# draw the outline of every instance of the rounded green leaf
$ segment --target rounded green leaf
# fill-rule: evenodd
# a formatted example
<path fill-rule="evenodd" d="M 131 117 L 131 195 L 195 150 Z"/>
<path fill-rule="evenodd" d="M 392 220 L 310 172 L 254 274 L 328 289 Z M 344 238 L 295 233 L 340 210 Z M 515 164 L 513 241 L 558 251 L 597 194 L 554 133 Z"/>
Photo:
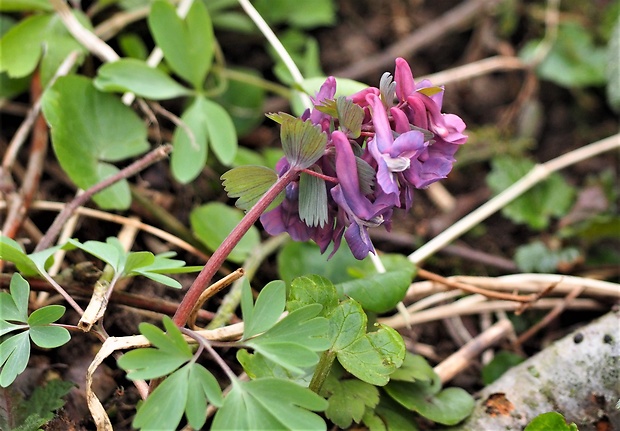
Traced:
<path fill-rule="evenodd" d="M 238 146 L 236 130 L 233 122 L 227 111 L 221 105 L 205 98 L 202 109 L 209 136 L 209 144 L 211 149 L 215 155 L 222 164 L 227 166 L 232 163 L 236 154 Z"/>
<path fill-rule="evenodd" d="M 7 387 L 14 381 L 16 377 L 24 371 L 27 365 L 30 354 L 30 343 L 28 331 L 6 338 L 0 345 L 0 387 Z"/>
<path fill-rule="evenodd" d="M 66 76 L 58 79 L 54 85 L 43 94 L 42 107 L 45 117 L 51 127 L 52 142 L 55 153 L 63 169 L 80 188 L 87 189 L 117 171 L 117 168 L 105 162 L 117 162 L 140 154 L 148 149 L 145 125 L 132 109 L 126 106 L 115 96 L 97 91 L 89 79 L 79 76 Z M 130 194 L 127 181 L 123 180 L 94 196 L 94 200 L 100 206 L 107 209 L 126 209 L 130 203 Z"/>
<path fill-rule="evenodd" d="M 336 351 L 344 350 L 365 334 L 367 323 L 367 317 L 359 303 L 351 299 L 342 302 L 329 314 L 329 338 L 332 342 L 331 350 Z"/>
<path fill-rule="evenodd" d="M 105 64 L 98 69 L 97 76 L 94 82 L 95 87 L 101 91 L 110 92 L 132 92 L 139 96 L 155 100 L 169 99 L 190 94 L 189 90 L 178 83 L 160 69 L 148 66 L 144 61 L 126 58 L 110 63 Z"/>
<path fill-rule="evenodd" d="M 215 202 L 204 205 L 193 210 L 190 216 L 190 221 L 192 228 L 199 240 L 205 244 L 210 250 L 214 251 L 224 240 L 227 236 L 240 221 L 243 217 L 243 213 L 239 210 L 225 205 L 225 204 Z M 257 228 L 252 226 L 235 247 L 227 258 L 236 263 L 242 263 L 260 242 L 260 235 Z"/>
<path fill-rule="evenodd" d="M 194 1 L 184 20 L 179 17 L 173 4 L 166 1 L 155 1 L 152 6 L 148 19 L 148 25 L 156 43 L 162 49 L 166 62 L 175 73 L 190 83 L 197 89 L 201 89 L 205 78 L 212 64 L 214 51 L 214 38 L 212 24 L 208 11 L 202 1 Z"/>
<path fill-rule="evenodd" d="M 55 348 L 65 344 L 70 340 L 70 335 L 68 330 L 62 327 L 56 326 L 34 326 L 29 329 L 30 337 L 36 345 L 42 348 Z"/>
<path fill-rule="evenodd" d="M 526 427 L 524 431 L 578 431 L 577 427 L 573 422 L 569 425 L 561 414 L 557 412 L 548 412 L 536 416 Z"/>
<path fill-rule="evenodd" d="M 182 183 L 188 183 L 196 178 L 200 173 L 206 164 L 208 153 L 208 141 L 209 137 L 207 124 L 205 119 L 204 108 L 206 101 L 205 97 L 199 96 L 194 101 L 181 115 L 181 119 L 184 123 L 186 127 L 177 126 L 173 135 L 173 151 L 171 155 L 171 166 L 172 172 L 175 178 Z M 192 132 L 190 136 L 187 129 Z"/>
<path fill-rule="evenodd" d="M 384 313 L 394 308 L 403 298 L 411 283 L 413 270 L 401 270 L 382 273 L 378 273 L 358 279 L 342 282 L 335 287 L 345 295 L 350 297 L 361 303 L 364 310 L 379 313 Z"/>
<path fill-rule="evenodd" d="M 28 317 L 28 324 L 31 326 L 43 325 L 47 325 L 58 320 L 64 315 L 66 308 L 60 305 L 49 305 L 36 310 Z"/>

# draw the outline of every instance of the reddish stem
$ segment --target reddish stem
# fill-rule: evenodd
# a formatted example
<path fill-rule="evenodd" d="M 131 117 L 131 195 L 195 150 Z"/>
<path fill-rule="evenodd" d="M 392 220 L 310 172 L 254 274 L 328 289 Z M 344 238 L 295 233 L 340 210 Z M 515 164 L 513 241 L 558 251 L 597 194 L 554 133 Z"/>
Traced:
<path fill-rule="evenodd" d="M 208 287 L 212 278 L 219 268 L 225 261 L 233 249 L 239 242 L 244 235 L 286 186 L 298 176 L 299 171 L 291 169 L 276 181 L 272 186 L 246 214 L 241 221 L 231 232 L 222 243 L 207 262 L 203 270 L 199 273 L 182 300 L 173 318 L 174 323 L 178 326 L 184 326 L 195 304 L 204 290 Z"/>
<path fill-rule="evenodd" d="M 339 181 L 337 178 L 316 172 L 310 169 L 303 169 L 302 172 L 306 173 L 313 176 L 320 178 L 326 181 L 332 182 L 337 184 Z"/>

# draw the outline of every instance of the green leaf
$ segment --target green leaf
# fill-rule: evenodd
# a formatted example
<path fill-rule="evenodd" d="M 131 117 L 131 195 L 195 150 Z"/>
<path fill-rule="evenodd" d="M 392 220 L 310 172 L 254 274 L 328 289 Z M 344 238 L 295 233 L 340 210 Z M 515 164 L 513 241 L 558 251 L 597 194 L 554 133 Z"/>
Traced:
<path fill-rule="evenodd" d="M 236 154 L 238 146 L 236 131 L 233 121 L 227 111 L 219 104 L 205 98 L 203 108 L 203 115 L 209 135 L 210 147 L 217 158 L 223 165 L 227 166 L 231 164 Z"/>
<path fill-rule="evenodd" d="M 127 254 L 123 270 L 124 273 L 129 274 L 133 273 L 137 268 L 147 267 L 153 264 L 155 260 L 155 256 L 149 252 L 131 252 Z"/>
<path fill-rule="evenodd" d="M 173 151 L 171 155 L 171 166 L 172 172 L 175 178 L 182 183 L 188 183 L 193 180 L 200 174 L 206 163 L 208 155 L 208 143 L 209 137 L 207 124 L 205 120 L 204 107 L 206 103 L 206 99 L 199 95 L 188 108 L 181 114 L 181 119 L 193 134 L 189 134 L 185 127 L 176 126 L 173 136 Z"/>
<path fill-rule="evenodd" d="M 238 198 L 235 204 L 238 208 L 247 211 L 253 207 L 258 201 L 277 180 L 277 174 L 274 170 L 261 166 L 240 166 L 230 170 L 222 175 L 223 185 L 227 193 L 230 198 Z M 283 195 L 273 203 L 279 203 L 283 199 Z"/>
<path fill-rule="evenodd" d="M 519 364 L 524 361 L 523 357 L 512 352 L 508 351 L 500 351 L 495 355 L 491 361 L 482 368 L 482 378 L 484 385 L 488 385 L 495 381 L 503 374 L 511 368 Z"/>
<path fill-rule="evenodd" d="M 73 382 L 56 379 L 48 381 L 44 386 L 37 386 L 34 390 L 28 401 L 24 403 L 26 408 L 25 414 L 29 416 L 36 415 L 40 417 L 46 422 L 51 421 L 55 415 L 55 411 L 63 407 L 65 403 L 63 399 L 75 385 Z"/>
<path fill-rule="evenodd" d="M 47 325 L 58 320 L 64 315 L 66 308 L 60 305 L 49 305 L 43 307 L 36 310 L 29 316 L 27 321 L 30 326 L 40 326 Z"/>
<path fill-rule="evenodd" d="M 197 89 L 201 89 L 206 76 L 212 64 L 214 52 L 214 34 L 209 14 L 203 2 L 193 2 L 191 7 L 185 19 L 180 19 L 173 4 L 163 1 L 155 1 L 152 6 L 148 19 L 148 25 L 156 43 L 163 51 L 166 62 L 175 73 L 190 83 Z"/>
<path fill-rule="evenodd" d="M 300 176 L 299 185 L 299 216 L 305 223 L 308 227 L 323 227 L 326 223 L 328 219 L 328 211 L 327 190 L 325 180 L 309 174 L 303 171 Z M 309 169 L 322 173 L 318 167 L 311 168 Z"/>
<path fill-rule="evenodd" d="M 71 339 L 69 331 L 65 328 L 57 326 L 32 326 L 29 331 L 30 338 L 36 345 L 42 348 L 55 348 L 65 344 Z"/>
<path fill-rule="evenodd" d="M 112 237 L 108 237 L 105 243 L 98 241 L 91 240 L 83 243 L 73 239 L 69 239 L 69 243 L 94 256 L 110 265 L 114 270 L 117 273 L 121 272 L 124 268 L 127 257 L 118 238 Z"/>
<path fill-rule="evenodd" d="M 569 186 L 559 174 L 555 173 L 543 182 L 538 184 L 502 209 L 502 214 L 516 223 L 527 223 L 531 228 L 541 230 L 547 227 L 552 216 L 559 217 L 565 215 L 569 209 L 575 193 L 573 188 Z M 494 193 L 498 194 L 519 180 L 535 166 L 530 160 L 505 156 L 492 159 L 492 171 L 487 177 L 487 183 Z"/>
<path fill-rule="evenodd" d="M 283 149 L 287 160 L 293 169 L 301 170 L 310 167 L 322 156 L 326 146 L 327 141 L 327 137 L 318 126 L 316 126 L 309 120 L 304 121 L 300 119 L 292 117 L 285 117 L 281 127 L 281 140 Z"/>
<path fill-rule="evenodd" d="M 205 244 L 212 251 L 218 248 L 226 237 L 241 220 L 244 217 L 240 210 L 229 207 L 224 204 L 216 202 L 212 202 L 197 208 L 192 211 L 190 215 L 190 221 L 192 228 L 199 240 Z M 257 228 L 252 226 L 235 247 L 227 258 L 234 263 L 241 263 L 247 259 L 252 251 L 260 242 L 260 236 Z"/>
<path fill-rule="evenodd" d="M 595 46 L 592 39 L 592 33 L 587 30 L 577 21 L 564 21 L 559 24 L 557 37 L 550 50 L 536 70 L 540 77 L 566 87 L 582 87 L 596 85 L 603 85 L 606 81 L 605 75 L 606 61 L 606 51 L 604 47 Z M 526 61 L 530 60 L 535 54 L 540 43 L 546 43 L 541 41 L 532 41 L 524 47 L 520 54 Z"/>
<path fill-rule="evenodd" d="M 557 412 L 547 412 L 537 416 L 525 427 L 524 431 L 579 431 L 575 423 L 568 424 L 563 416 Z"/>
<path fill-rule="evenodd" d="M 125 58 L 114 62 L 105 64 L 100 67 L 97 72 L 97 76 L 94 82 L 95 87 L 100 90 L 106 92 L 132 92 L 141 97 L 154 100 L 170 99 L 190 94 L 192 92 L 175 81 L 163 71 L 157 68 L 150 67 L 143 61 L 135 59 Z"/>
<path fill-rule="evenodd" d="M 227 395 L 222 406 L 216 414 L 211 429 L 216 430 L 251 429 L 308 430 L 326 430 L 326 425 L 323 419 L 311 411 L 321 411 L 327 408 L 328 402 L 307 388 L 285 380 L 270 378 L 263 378 L 246 382 L 234 381 L 231 392 Z"/>
<path fill-rule="evenodd" d="M 85 52 L 84 47 L 73 38 L 66 28 L 58 15 L 50 15 L 42 14 L 32 16 L 24 19 L 10 29 L 0 40 L 0 72 L 6 71 L 11 78 L 23 77 L 32 73 L 41 59 L 41 77 L 42 85 L 46 85 L 55 73 L 57 69 L 71 51 Z M 92 28 L 87 18 L 80 12 L 74 11 L 76 18 L 87 28 Z"/>
<path fill-rule="evenodd" d="M 439 378 L 427 361 L 420 355 L 415 355 L 409 352 L 407 352 L 402 365 L 390 375 L 390 380 L 394 380 L 412 382 L 418 381 L 431 382 L 435 385 L 440 388 L 441 384 Z"/>
<path fill-rule="evenodd" d="M 250 353 L 244 349 L 239 349 L 236 355 L 238 361 L 242 366 L 247 375 L 253 380 L 259 378 L 268 377 L 278 378 L 296 382 L 308 387 L 312 374 L 311 369 L 306 373 L 301 375 L 290 370 L 268 359 L 260 353 Z"/>
<path fill-rule="evenodd" d="M 97 91 L 90 80 L 80 76 L 66 76 L 59 78 L 53 86 L 45 92 L 42 101 L 42 108 L 46 119 L 51 127 L 53 148 L 62 168 L 80 188 L 86 189 L 98 183 L 119 170 L 109 163 L 123 160 L 140 154 L 148 149 L 145 125 L 132 109 L 126 106 L 115 96 Z M 131 201 L 130 191 L 126 180 L 121 180 L 109 188 L 97 194 L 93 198 L 100 207 L 107 209 L 127 209 Z"/>
<path fill-rule="evenodd" d="M 315 365 L 319 359 L 317 352 L 323 351 L 329 347 L 329 341 L 326 337 L 328 322 L 325 318 L 317 316 L 322 308 L 319 303 L 296 309 L 265 332 L 243 343 L 273 362 L 295 373 L 304 374 L 303 368 Z"/>
<path fill-rule="evenodd" d="M 381 386 L 386 384 L 389 380 L 389 375 L 395 371 L 402 364 L 406 350 L 401 336 L 393 329 L 380 324 L 377 331 L 366 333 L 367 317 L 360 304 L 352 299 L 343 302 L 328 316 L 330 320 L 329 337 L 332 343 L 331 350 L 335 352 L 340 363 L 347 371 L 365 382 Z"/>
<path fill-rule="evenodd" d="M 165 430 L 176 430 L 181 420 L 186 407 L 188 395 L 189 368 L 185 366 L 172 374 L 161 383 L 148 397 L 145 402 L 141 404 L 135 417 L 132 424 L 134 428 Z"/>
<path fill-rule="evenodd" d="M 0 337 L 8 333 L 22 329 L 27 329 L 28 327 L 27 325 L 21 324 L 13 324 L 2 319 L 0 319 Z M 1 313 L 0 311 L 0 315 L 4 315 Z"/>
<path fill-rule="evenodd" d="M 326 278 L 316 275 L 298 277 L 293 280 L 290 286 L 287 307 L 288 311 L 293 311 L 304 306 L 314 304 L 321 304 L 323 307 L 320 314 L 322 316 L 327 316 L 338 304 L 338 295 L 335 286 Z"/>
<path fill-rule="evenodd" d="M 379 313 L 384 313 L 393 309 L 403 298 L 412 281 L 413 273 L 413 268 L 409 269 L 374 274 L 360 279 L 347 281 L 337 285 L 336 288 L 347 296 L 352 298 L 361 303 L 364 310 Z"/>
<path fill-rule="evenodd" d="M 360 423 L 367 409 L 373 409 L 379 402 L 379 392 L 377 387 L 356 379 L 340 380 L 328 377 L 323 387 L 322 395 L 328 396 L 329 405 L 325 412 L 327 418 L 343 429 L 348 429 L 353 422 Z"/>
<path fill-rule="evenodd" d="M 126 375 L 130 379 L 150 379 L 164 376 L 172 372 L 188 361 L 192 358 L 192 353 L 188 345 L 184 339 L 180 331 L 168 316 L 165 316 L 163 320 L 164 325 L 167 332 L 165 333 L 160 329 L 153 325 L 146 323 L 141 323 L 139 327 L 142 334 L 146 336 L 155 348 L 145 348 L 133 350 L 123 355 L 118 361 L 119 367 L 131 371 Z"/>
<path fill-rule="evenodd" d="M 0 345 L 0 386 L 5 388 L 12 384 L 16 377 L 24 371 L 27 365 L 30 354 L 30 343 L 28 331 L 6 338 Z"/>
<path fill-rule="evenodd" d="M 418 431 L 412 412 L 408 411 L 388 397 L 382 397 L 379 404 L 373 411 L 367 410 L 363 420 L 364 424 L 369 427 L 370 431 Z"/>
<path fill-rule="evenodd" d="M 199 266 L 193 267 L 186 267 L 184 261 L 176 259 L 171 259 L 167 256 L 173 256 L 177 253 L 163 253 L 154 256 L 152 263 L 138 267 L 133 269 L 129 275 L 141 275 L 155 281 L 174 288 L 182 288 L 181 284 L 177 281 L 161 274 L 167 274 L 193 272 L 199 271 L 203 268 Z M 133 253 L 129 253 L 131 258 Z"/>
<path fill-rule="evenodd" d="M 5 236 L 0 236 L 0 259 L 13 262 L 17 268 L 19 272 L 26 276 L 38 275 L 39 272 L 36 266 L 17 242 L 12 239 Z"/>
<path fill-rule="evenodd" d="M 242 303 L 242 309 L 244 325 L 244 332 L 242 340 L 252 337 L 269 329 L 275 325 L 284 310 L 286 298 L 285 283 L 279 280 L 275 280 L 267 284 L 261 291 L 258 296 L 254 305 L 247 303 L 247 300 Z M 251 292 L 249 284 L 244 285 L 245 291 L 245 296 L 249 295 L 251 300 Z"/>
<path fill-rule="evenodd" d="M 230 69 L 226 68 L 228 72 L 235 75 L 229 77 L 227 89 L 215 99 L 230 115 L 236 130 L 237 135 L 242 136 L 248 134 L 264 121 L 263 109 L 266 93 L 265 89 L 261 86 L 252 82 L 246 82 L 234 79 L 237 76 L 250 80 L 259 79 L 263 79 L 258 70 L 246 68 L 242 69 L 238 68 Z"/>
<path fill-rule="evenodd" d="M 518 247 L 514 258 L 520 270 L 524 272 L 535 272 L 548 273 L 557 272 L 562 265 L 572 264 L 576 262 L 581 258 L 581 254 L 578 249 L 572 247 L 558 250 L 551 250 L 542 241 L 535 241 L 531 243 L 524 245 Z"/>
<path fill-rule="evenodd" d="M 293 0 L 259 0 L 255 2 L 255 7 L 268 22 L 278 24 L 283 23 L 287 23 L 294 27 L 301 28 L 310 28 L 333 25 L 336 21 L 336 8 L 333 0 L 315 0 L 310 4 Z"/>
<path fill-rule="evenodd" d="M 138 34 L 134 33 L 124 33 L 118 36 L 118 40 L 119 46 L 121 50 L 125 57 L 133 58 L 140 60 L 146 60 L 148 56 L 148 50 L 143 40 Z"/>
<path fill-rule="evenodd" d="M 435 422 L 445 425 L 455 425 L 471 414 L 475 403 L 473 397 L 464 390 L 460 388 L 449 388 L 437 393 L 436 386 L 425 382 L 417 382 L 413 383 L 398 381 L 391 381 L 385 388 L 386 392 L 396 401 L 407 409 L 415 411 L 424 417 Z"/>
<path fill-rule="evenodd" d="M 0 4 L 0 11 L 5 12 L 30 11 L 41 10 L 45 11 L 49 11 L 53 10 L 53 6 L 49 2 L 48 0 L 3 0 Z"/>
<path fill-rule="evenodd" d="M 18 273 L 14 273 L 11 278 L 10 285 L 10 293 L 4 292 L 0 293 L 0 315 L 3 320 L 20 322 L 25 323 L 28 321 L 28 304 L 30 289 L 28 282 Z"/>
<path fill-rule="evenodd" d="M 278 254 L 277 259 L 278 271 L 279 275 L 285 282 L 290 284 L 293 279 L 299 276 L 310 274 L 316 274 L 324 277 L 330 280 L 334 283 L 339 283 L 353 278 L 351 273 L 354 268 L 360 268 L 362 264 L 361 261 L 356 260 L 344 244 L 339 249 L 329 260 L 326 260 L 325 255 L 321 254 L 319 248 L 316 244 L 308 242 L 297 242 L 291 241 L 281 248 Z"/>
<path fill-rule="evenodd" d="M 191 426 L 195 429 L 201 429 L 207 418 L 206 410 L 207 406 L 207 400 L 211 401 L 211 403 L 219 407 L 223 404 L 223 399 L 220 387 L 214 376 L 202 366 L 194 363 L 188 365 L 189 371 L 187 393 L 187 400 L 185 409 L 185 413 Z"/>
<path fill-rule="evenodd" d="M 620 19 L 616 18 L 616 22 L 608 43 L 607 52 L 607 65 L 606 69 L 607 83 L 606 91 L 608 103 L 613 110 L 617 113 L 620 113 L 620 80 L 616 78 L 620 77 Z"/>

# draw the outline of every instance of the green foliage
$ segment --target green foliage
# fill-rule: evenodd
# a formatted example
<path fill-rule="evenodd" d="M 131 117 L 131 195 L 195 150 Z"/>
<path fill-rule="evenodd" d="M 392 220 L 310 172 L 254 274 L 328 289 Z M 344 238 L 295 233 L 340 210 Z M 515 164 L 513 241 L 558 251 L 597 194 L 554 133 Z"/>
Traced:
<path fill-rule="evenodd" d="M 261 166 L 239 166 L 228 171 L 221 176 L 225 190 L 230 198 L 238 198 L 235 204 L 238 208 L 247 211 L 256 203 L 277 180 L 277 174 L 274 170 Z M 282 193 L 279 199 L 276 199 L 272 205 L 276 205 L 280 203 L 284 197 Z"/>
<path fill-rule="evenodd" d="M 388 397 L 381 397 L 379 405 L 372 411 L 367 409 L 363 419 L 364 424 L 369 427 L 370 431 L 419 431 L 413 417 L 413 413 L 407 410 Z"/>
<path fill-rule="evenodd" d="M 55 348 L 67 343 L 71 339 L 68 330 L 62 327 L 50 325 L 64 315 L 65 307 L 58 305 L 51 305 L 40 308 L 28 316 L 28 302 L 30 287 L 27 281 L 21 275 L 14 273 L 11 279 L 9 292 L 0 292 L 0 336 L 11 334 L 1 340 L 0 346 L 0 387 L 7 387 L 26 369 L 30 354 L 30 340 L 38 346 L 44 348 Z M 16 331 L 21 331 L 16 334 L 11 333 Z"/>
<path fill-rule="evenodd" d="M 287 308 L 290 312 L 307 305 L 318 304 L 322 305 L 321 315 L 326 316 L 339 305 L 338 297 L 336 287 L 327 279 L 318 275 L 309 275 L 295 278 L 291 283 L 288 295 Z"/>
<path fill-rule="evenodd" d="M 149 323 L 141 323 L 139 328 L 141 332 L 155 347 L 138 349 L 128 352 L 118 360 L 119 367 L 131 371 L 126 375 L 130 379 L 149 379 L 165 376 L 172 373 L 163 383 L 158 386 L 140 407 L 133 423 L 134 427 L 145 429 L 176 429 L 184 413 L 192 427 L 199 429 L 203 426 L 206 420 L 207 401 L 217 406 L 222 406 L 222 393 L 215 377 L 201 365 L 194 362 L 191 350 L 180 331 L 169 317 L 165 316 L 163 322 L 166 332 Z"/>
<path fill-rule="evenodd" d="M 605 84 L 606 54 L 605 48 L 594 45 L 592 34 L 577 22 L 564 22 L 559 25 L 557 37 L 549 52 L 537 69 L 537 73 L 541 78 L 549 80 L 559 85 L 567 87 L 581 87 Z M 535 54 L 540 43 L 547 43 L 539 41 L 531 41 L 522 49 L 520 56 L 526 60 L 530 60 Z"/>
<path fill-rule="evenodd" d="M 317 353 L 326 349 L 329 345 L 329 341 L 326 337 L 328 322 L 325 318 L 319 316 L 322 306 L 316 303 L 301 307 L 291 312 L 281 321 L 277 321 L 284 310 L 286 296 L 284 283 L 280 281 L 275 281 L 268 284 L 260 293 L 254 305 L 248 283 L 242 294 L 241 304 L 245 327 L 242 341 L 244 345 L 252 348 L 255 353 L 251 356 L 262 356 L 272 362 L 296 374 L 304 374 L 304 369 L 317 364 L 319 358 Z M 252 362 L 252 358 L 245 358 Z"/>
<path fill-rule="evenodd" d="M 526 245 L 519 246 L 515 254 L 515 261 L 520 270 L 524 272 L 538 272 L 545 273 L 556 272 L 562 264 L 570 264 L 574 262 L 580 257 L 580 253 L 578 249 L 572 247 L 558 250 L 551 250 L 542 241 L 536 241 Z"/>
<path fill-rule="evenodd" d="M 232 390 L 226 397 L 222 406 L 216 414 L 211 429 L 216 430 L 267 429 L 292 430 L 326 430 L 326 425 L 323 419 L 311 411 L 323 411 L 327 406 L 327 401 L 308 389 L 295 383 L 280 379 L 268 378 L 260 378 L 246 382 L 233 380 Z"/>
<path fill-rule="evenodd" d="M 284 23 L 301 28 L 312 28 L 334 24 L 336 19 L 336 10 L 333 0 L 315 0 L 311 3 L 301 2 L 294 0 L 257 0 L 255 6 L 260 14 L 269 22 L 276 24 Z"/>
<path fill-rule="evenodd" d="M 330 350 L 336 353 L 339 362 L 346 370 L 363 381 L 380 386 L 385 385 L 389 380 L 389 376 L 401 365 L 404 358 L 406 349 L 401 336 L 393 329 L 384 325 L 378 325 L 375 331 L 366 333 L 366 329 L 368 322 L 367 317 L 360 304 L 353 299 L 349 299 L 339 304 L 328 316 L 330 321 L 329 330 L 329 337 L 331 341 Z"/>
<path fill-rule="evenodd" d="M 175 280 L 161 274 L 168 273 L 177 273 L 198 271 L 202 267 L 184 267 L 185 262 L 180 260 L 172 259 L 177 253 L 170 252 L 154 255 L 150 252 L 125 252 L 119 240 L 115 237 L 108 237 L 105 243 L 98 241 L 88 241 L 81 243 L 73 239 L 69 239 L 69 243 L 96 257 L 110 265 L 114 271 L 116 278 L 127 277 L 141 275 L 164 285 L 175 288 L 181 288 L 181 284 Z"/>
<path fill-rule="evenodd" d="M 617 78 L 620 77 L 620 14 L 617 14 L 618 17 L 609 41 L 607 49 L 607 65 L 606 69 L 607 85 L 607 89 L 606 87 L 608 103 L 616 113 L 620 113 L 620 79 Z"/>
<path fill-rule="evenodd" d="M 499 351 L 490 362 L 483 367 L 482 372 L 482 380 L 485 385 L 489 385 L 496 380 L 509 369 L 519 364 L 524 361 L 523 357 L 512 352 L 506 351 Z"/>
<path fill-rule="evenodd" d="M 411 357 L 414 355 L 408 354 L 409 358 L 405 360 L 406 368 L 392 375 L 391 380 L 384 388 L 387 394 L 406 409 L 414 411 L 426 418 L 444 425 L 455 425 L 469 415 L 474 407 L 474 400 L 467 392 L 460 388 L 448 388 L 442 390 L 439 376 L 427 365 L 418 369 L 416 365 L 424 360 L 420 357 Z M 417 378 L 406 371 L 408 369 L 414 369 L 421 378 Z"/>
<path fill-rule="evenodd" d="M 5 236 L 0 236 L 0 259 L 13 262 L 20 273 L 25 276 L 32 276 L 43 275 L 47 269 L 53 262 L 53 254 L 61 248 L 68 248 L 68 246 L 57 246 L 38 252 L 30 254 L 26 254 L 18 243 L 12 239 Z"/>
<path fill-rule="evenodd" d="M 53 6 L 46 0 L 3 0 L 0 4 L 0 11 L 5 12 L 30 11 L 42 10 L 43 11 L 49 11 L 53 9 Z"/>
<path fill-rule="evenodd" d="M 348 428 L 352 422 L 360 423 L 362 419 L 367 411 L 373 411 L 378 404 L 380 399 L 378 388 L 368 383 L 355 379 L 344 379 L 344 370 L 338 366 L 334 366 L 331 371 L 321 390 L 321 394 L 327 398 L 329 405 L 325 413 L 328 419 L 329 419 L 341 428 Z"/>
<path fill-rule="evenodd" d="M 566 214 L 574 198 L 574 191 L 559 174 L 553 173 L 549 178 L 535 186 L 523 195 L 519 197 L 502 209 L 502 214 L 516 223 L 527 223 L 531 228 L 540 230 L 545 229 L 549 224 L 551 217 L 559 217 Z M 487 183 L 494 193 L 498 194 L 519 180 L 536 165 L 527 159 L 519 159 L 508 157 L 499 157 L 492 160 L 492 170 L 487 177 Z"/>
<path fill-rule="evenodd" d="M 105 64 L 98 69 L 97 73 L 97 77 L 94 81 L 95 87 L 101 91 L 108 92 L 132 92 L 139 96 L 155 100 L 168 99 L 190 94 L 190 90 L 184 87 L 175 81 L 168 75 L 160 69 L 150 67 L 145 62 L 140 60 L 127 58 L 128 59 L 121 59 L 115 62 Z"/>
<path fill-rule="evenodd" d="M 14 78 L 24 77 L 31 74 L 40 63 L 42 85 L 47 84 L 66 57 L 71 51 L 85 52 L 85 48 L 72 37 L 57 14 L 50 15 L 46 14 L 37 14 L 24 19 L 11 28 L 0 40 L 0 72 L 6 71 L 9 77 Z M 92 28 L 87 18 L 80 12 L 74 12 L 77 19 L 87 28 Z"/>
<path fill-rule="evenodd" d="M 67 76 L 59 78 L 56 82 L 44 95 L 42 102 L 43 113 L 51 128 L 53 148 L 63 169 L 78 186 L 85 189 L 118 172 L 117 168 L 110 163 L 120 161 L 140 154 L 147 150 L 146 129 L 142 121 L 133 110 L 123 104 L 115 96 L 98 91 L 89 79 L 79 76 Z M 131 197 L 127 180 L 122 180 L 109 188 L 97 194 L 93 198 L 98 205 L 107 209 L 126 209 L 130 206 Z"/>
<path fill-rule="evenodd" d="M 191 7 L 185 19 L 179 17 L 173 4 L 166 1 L 157 1 L 152 4 L 148 20 L 149 27 L 155 41 L 162 50 L 167 64 L 176 74 L 188 82 L 196 89 L 201 89 L 206 76 L 212 65 L 214 52 L 214 36 L 210 18 L 207 10 L 202 1 L 193 2 Z"/>
<path fill-rule="evenodd" d="M 242 212 L 236 209 L 217 202 L 212 202 L 194 209 L 190 215 L 190 221 L 192 228 L 198 239 L 206 245 L 211 250 L 216 250 L 226 237 L 240 221 L 243 217 Z M 257 228 L 253 226 L 248 231 L 234 248 L 228 258 L 231 262 L 242 263 L 249 256 L 252 251 L 260 242 L 260 236 Z"/>
<path fill-rule="evenodd" d="M 15 391 L 10 388 L 0 389 L 0 398 L 3 398 L 2 405 L 8 407 L 8 409 L 0 409 L 0 429 L 8 431 L 37 431 L 54 418 L 55 414 L 54 412 L 62 407 L 65 402 L 63 398 L 71 389 L 74 385 L 73 383 L 55 379 L 48 381 L 45 385 L 36 387 L 30 397 L 26 401 L 18 391 Z"/>
<path fill-rule="evenodd" d="M 536 417 L 525 427 L 524 431 L 578 431 L 576 424 L 572 423 L 569 426 L 561 414 L 556 412 L 550 412 L 541 414 Z"/>

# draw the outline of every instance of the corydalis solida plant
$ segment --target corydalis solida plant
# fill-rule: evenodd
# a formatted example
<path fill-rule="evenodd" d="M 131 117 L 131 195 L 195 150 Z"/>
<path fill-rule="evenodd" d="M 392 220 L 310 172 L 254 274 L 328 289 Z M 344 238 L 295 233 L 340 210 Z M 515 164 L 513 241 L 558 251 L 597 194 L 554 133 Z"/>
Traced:
<path fill-rule="evenodd" d="M 329 77 L 312 100 L 314 106 L 297 119 L 282 113 L 268 115 L 281 124 L 284 156 L 275 167 L 279 179 L 294 169 L 300 174 L 285 186 L 281 203 L 259 217 L 265 229 L 272 236 L 286 231 L 296 241 L 315 240 L 323 253 L 333 241 L 335 251 L 339 248 L 343 236 L 356 259 L 363 259 L 374 250 L 367 228 L 383 225 L 390 230 L 393 208 L 410 209 L 414 190 L 426 187 L 448 175 L 455 161 L 454 155 L 459 146 L 466 142 L 464 122 L 457 115 L 441 113 L 444 88 L 434 86 L 426 80 L 416 84 L 406 60 L 397 58 L 394 78 L 388 73 L 384 74 L 379 88 L 370 87 L 347 98 L 334 99 L 336 92 L 336 79 Z M 241 179 L 243 168 L 237 168 L 223 175 L 224 184 L 230 196 L 245 198 L 250 189 L 255 193 L 266 190 L 276 177 L 258 176 L 265 179 Z M 253 174 L 252 168 L 246 167 L 246 174 Z"/>

